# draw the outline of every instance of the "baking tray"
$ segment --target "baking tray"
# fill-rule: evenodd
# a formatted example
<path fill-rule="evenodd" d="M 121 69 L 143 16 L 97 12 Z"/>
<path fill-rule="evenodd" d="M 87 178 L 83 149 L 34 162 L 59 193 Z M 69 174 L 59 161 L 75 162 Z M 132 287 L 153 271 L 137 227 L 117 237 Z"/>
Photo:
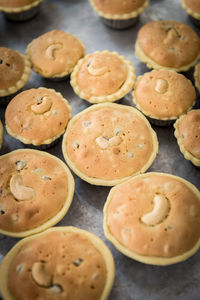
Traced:
<path fill-rule="evenodd" d="M 142 15 L 136 26 L 123 30 L 114 30 L 103 24 L 87 0 L 46 0 L 43 4 L 40 12 L 36 17 L 29 21 L 18 23 L 9 21 L 0 14 L 0 45 L 12 48 L 25 53 L 26 46 L 33 39 L 50 30 L 59 29 L 67 31 L 78 36 L 85 43 L 87 53 L 91 53 L 97 50 L 104 50 L 117 51 L 131 61 L 138 75 L 142 74 L 148 70 L 145 65 L 138 60 L 134 53 L 134 44 L 138 30 L 144 24 L 153 20 L 170 19 L 184 22 L 191 25 L 199 35 L 200 30 L 192 24 L 186 14 L 182 9 L 179 0 L 151 0 L 150 6 Z M 85 182 L 74 175 L 76 184 L 75 195 L 71 206 L 67 214 L 58 225 L 73 225 L 90 231 L 102 238 L 113 253 L 116 267 L 116 275 L 114 285 L 109 300 L 142 300 L 146 299 L 153 300 L 179 300 L 200 300 L 200 251 L 185 262 L 165 267 L 146 265 L 130 259 L 119 252 L 108 242 L 104 236 L 102 225 L 102 210 L 110 188 L 93 186 Z M 149 171 L 157 171 L 170 173 L 185 178 L 200 189 L 200 170 L 184 159 L 180 152 L 174 136 L 173 126 L 165 128 L 153 126 L 158 136 L 159 144 L 159 153 Z M 30 79 L 24 89 L 35 88 L 42 86 L 49 88 L 53 88 L 61 93 L 71 103 L 73 115 L 88 107 L 88 103 L 75 95 L 68 81 L 58 82 L 53 82 L 43 79 L 32 71 Z M 18 148 L 23 148 L 22 144 L 11 137 L 5 132 L 1 154 L 7 153 Z M 0 260 L 19 239 L 0 235 Z M 52 148 L 48 152 L 62 159 L 61 142 Z M 118 103 L 132 105 L 130 94 Z M 0 117 L 4 124 L 4 116 L 5 108 L 0 108 Z M 192 70 L 186 74 L 192 79 Z M 199 96 L 196 108 L 200 108 Z"/>

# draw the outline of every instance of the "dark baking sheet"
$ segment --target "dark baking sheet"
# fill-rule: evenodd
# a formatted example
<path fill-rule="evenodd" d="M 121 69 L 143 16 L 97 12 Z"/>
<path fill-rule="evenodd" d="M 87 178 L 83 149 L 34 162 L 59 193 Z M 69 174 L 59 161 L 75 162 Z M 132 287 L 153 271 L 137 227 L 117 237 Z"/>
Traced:
<path fill-rule="evenodd" d="M 182 9 L 179 0 L 151 0 L 151 5 L 142 15 L 139 23 L 134 27 L 124 30 L 114 30 L 105 26 L 90 6 L 88 0 L 46 0 L 42 6 L 40 13 L 30 21 L 18 23 L 9 21 L 0 14 L 0 46 L 6 46 L 20 51 L 24 54 L 27 44 L 34 38 L 53 29 L 61 29 L 76 35 L 85 43 L 87 53 L 91 53 L 97 50 L 105 50 L 116 51 L 123 55 L 133 63 L 137 76 L 149 70 L 139 61 L 134 53 L 134 44 L 138 30 L 143 24 L 153 20 L 164 19 L 171 19 L 190 24 L 199 34 L 200 30 L 192 24 L 186 14 Z M 200 300 L 200 251 L 185 262 L 166 267 L 162 267 L 146 265 L 130 259 L 117 251 L 104 237 L 102 226 L 102 210 L 110 188 L 92 186 L 75 176 L 76 185 L 75 195 L 71 206 L 67 214 L 58 225 L 73 225 L 90 231 L 96 234 L 104 240 L 113 254 L 116 266 L 116 275 L 114 285 L 109 300 L 142 300 L 146 299 L 155 300 L 172 300 L 177 299 L 186 300 Z M 159 144 L 159 152 L 155 161 L 149 170 L 169 173 L 183 177 L 200 189 L 200 170 L 184 159 L 180 152 L 173 134 L 173 127 L 164 128 L 153 126 L 158 136 Z M 90 105 L 75 95 L 68 81 L 60 82 L 53 82 L 43 79 L 38 75 L 32 72 L 29 82 L 25 85 L 25 89 L 43 86 L 54 89 L 62 93 L 71 105 L 73 115 Z M 5 131 L 3 146 L 0 153 L 2 154 L 24 147 L 21 143 L 12 138 Z M 0 260 L 19 239 L 12 238 L 0 235 Z M 52 148 L 48 152 L 62 158 L 61 143 Z M 132 106 L 131 98 L 128 94 L 120 103 Z M 4 116 L 5 108 L 0 108 L 0 119 L 4 122 Z M 200 108 L 200 103 L 198 94 L 196 108 Z M 192 70 L 186 74 L 192 79 Z"/>

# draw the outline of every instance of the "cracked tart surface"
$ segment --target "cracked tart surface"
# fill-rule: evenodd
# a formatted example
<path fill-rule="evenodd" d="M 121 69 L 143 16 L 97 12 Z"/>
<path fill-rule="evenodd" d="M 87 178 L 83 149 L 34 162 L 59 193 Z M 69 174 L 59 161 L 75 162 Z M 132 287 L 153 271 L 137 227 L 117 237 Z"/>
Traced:
<path fill-rule="evenodd" d="M 102 52 L 98 51 L 88 55 L 79 61 L 71 75 L 71 80 L 70 82 L 73 88 L 75 93 L 83 99 L 89 102 L 93 103 L 112 102 L 118 100 L 126 95 L 130 91 L 133 86 L 135 77 L 134 69 L 129 61 L 125 59 L 125 57 L 121 56 L 116 52 L 110 52 L 106 50 Z"/>
<path fill-rule="evenodd" d="M 192 110 L 178 119 L 174 125 L 175 130 L 174 134 L 177 140 L 180 150 L 186 159 L 191 161 L 194 165 L 199 166 L 200 166 L 200 109 L 195 109 L 197 110 Z"/>
<path fill-rule="evenodd" d="M 42 76 L 48 78 L 55 78 L 60 79 L 66 76 L 71 73 L 80 58 L 82 58 L 85 54 L 85 48 L 82 42 L 75 36 L 67 32 L 59 30 L 53 30 L 46 33 L 33 40 L 28 46 L 26 52 L 32 64 L 34 71 L 38 73 Z"/>
<path fill-rule="evenodd" d="M 27 149 L 19 149 L 11 152 L 0 157 L 0 233 L 11 236 L 22 237 L 36 233 L 44 230 L 60 221 L 69 209 L 73 197 L 74 189 L 74 180 L 68 168 L 61 160 L 54 156 L 42 151 Z"/>
<path fill-rule="evenodd" d="M 0 79 L 1 77 L 0 84 L 0 101 L 3 100 L 5 96 L 12 96 L 12 94 L 14 94 L 24 86 L 28 80 L 31 71 L 30 64 L 29 60 L 23 55 L 17 51 L 9 48 L 4 47 L 0 47 Z"/>
<path fill-rule="evenodd" d="M 189 182 L 179 177 L 169 174 L 153 172 L 139 175 L 111 189 L 104 207 L 104 231 L 106 236 L 120 252 L 134 259 L 144 263 L 156 265 L 167 265 L 177 263 L 186 259 L 192 255 L 199 249 L 200 243 L 200 194 L 197 188 Z"/>
<path fill-rule="evenodd" d="M 196 32 L 190 26 L 183 23 L 170 20 L 160 20 L 148 23 L 142 26 L 138 33 L 135 46 L 135 50 L 136 54 L 140 59 L 143 62 L 147 64 L 147 67 L 155 69 L 172 69 L 176 71 L 185 71 L 194 66 L 200 55 L 200 40 Z"/>
<path fill-rule="evenodd" d="M 92 300 L 103 300 L 107 299 L 113 284 L 115 268 L 113 259 L 111 253 L 102 240 L 92 233 L 73 227 L 55 227 L 44 232 L 22 240 L 14 246 L 4 259 L 0 268 L 0 289 L 5 300 L 30 299 L 28 300 L 43 299 L 66 299 L 79 300 L 83 299 Z"/>
<path fill-rule="evenodd" d="M 65 160 L 72 170 L 80 177 L 91 184 L 108 186 L 115 185 L 137 174 L 145 172 L 153 162 L 158 152 L 158 143 L 156 134 L 145 117 L 136 109 L 132 107 L 113 103 L 95 104 L 86 109 L 72 118 L 63 137 L 62 149 Z"/>
<path fill-rule="evenodd" d="M 26 90 L 14 97 L 6 108 L 5 117 L 7 130 L 10 135 L 19 140 L 25 144 L 32 144 L 36 146 L 45 145 L 49 145 L 63 134 L 71 117 L 71 107 L 66 99 L 62 97 L 62 95 L 54 90 L 41 87 L 42 88 Z"/>

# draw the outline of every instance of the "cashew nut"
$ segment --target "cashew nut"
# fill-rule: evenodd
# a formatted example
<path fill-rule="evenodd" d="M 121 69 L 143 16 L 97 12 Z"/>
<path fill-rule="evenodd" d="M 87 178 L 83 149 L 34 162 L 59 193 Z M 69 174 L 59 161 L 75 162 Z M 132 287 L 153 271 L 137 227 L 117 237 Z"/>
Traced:
<path fill-rule="evenodd" d="M 91 75 L 98 76 L 103 75 L 108 71 L 108 67 L 104 65 L 102 66 L 97 66 L 99 65 L 98 58 L 94 58 L 90 59 L 90 60 L 88 64 L 88 71 Z"/>
<path fill-rule="evenodd" d="M 52 100 L 49 98 L 45 96 L 40 100 L 42 100 L 41 103 L 38 103 L 31 106 L 31 110 L 35 113 L 38 114 L 42 114 L 50 110 L 52 104 Z"/>
<path fill-rule="evenodd" d="M 152 211 L 144 215 L 143 215 L 141 219 L 143 223 L 150 226 L 154 226 L 162 222 L 168 215 L 170 208 L 169 202 L 167 198 L 165 196 L 161 195 L 156 195 L 153 200 L 154 200 L 154 207 Z"/>
<path fill-rule="evenodd" d="M 40 286 L 46 287 L 50 287 L 52 282 L 52 277 L 47 271 L 45 267 L 45 262 L 35 262 L 32 267 L 32 276 L 34 281 Z"/>
<path fill-rule="evenodd" d="M 166 80 L 160 79 L 158 79 L 156 80 L 155 91 L 161 94 L 163 94 L 167 92 L 168 86 L 168 82 Z"/>
<path fill-rule="evenodd" d="M 50 59 L 55 59 L 55 51 L 62 48 L 62 44 L 56 43 L 58 44 L 53 44 L 49 46 L 48 47 L 46 50 L 46 56 Z"/>
<path fill-rule="evenodd" d="M 10 188 L 11 192 L 17 200 L 22 201 L 27 200 L 31 200 L 34 196 L 34 191 L 32 188 L 24 186 L 22 176 L 19 174 L 15 174 L 11 177 L 10 184 Z"/>
<path fill-rule="evenodd" d="M 106 149 L 110 147 L 119 145 L 121 142 L 121 138 L 118 136 L 114 136 L 110 138 L 104 137 L 105 136 L 100 136 L 96 138 L 96 141 L 99 147 L 103 149 Z"/>

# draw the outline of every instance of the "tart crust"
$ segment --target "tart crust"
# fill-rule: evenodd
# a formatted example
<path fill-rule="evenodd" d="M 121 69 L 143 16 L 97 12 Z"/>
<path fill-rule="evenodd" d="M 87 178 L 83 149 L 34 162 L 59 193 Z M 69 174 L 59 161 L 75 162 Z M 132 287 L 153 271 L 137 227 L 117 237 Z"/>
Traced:
<path fill-rule="evenodd" d="M 14 94 L 18 91 L 25 85 L 29 78 L 31 70 L 31 65 L 27 57 L 18 52 L 19 51 L 14 50 L 12 50 L 16 52 L 23 58 L 24 62 L 24 72 L 20 79 L 15 83 L 16 84 L 5 89 L 0 89 L 0 97 L 8 96 Z"/>
<path fill-rule="evenodd" d="M 187 115 L 183 115 L 175 122 L 174 126 L 175 130 L 174 134 L 177 140 L 177 142 L 179 146 L 180 150 L 184 156 L 185 159 L 191 161 L 195 166 L 200 167 L 200 159 L 196 157 L 190 152 L 186 149 L 184 145 L 183 140 L 182 134 L 180 134 L 179 127 L 184 118 L 189 114 L 195 112 L 195 111 L 200 113 L 200 109 L 196 110 L 191 110 Z M 191 133 L 195 134 L 191 126 L 190 131 L 191 129 Z M 200 137 L 197 132 L 198 139 L 200 140 Z M 196 129 L 197 131 L 199 127 L 200 128 L 200 123 L 198 128 L 197 126 Z M 199 144 L 199 153 L 200 151 L 200 142 Z M 192 142 L 190 143 L 194 146 Z M 200 134 L 200 129 L 199 131 Z"/>
<path fill-rule="evenodd" d="M 196 12 L 189 7 L 188 6 L 185 1 L 186 0 L 180 0 L 183 8 L 183 10 L 184 8 L 187 13 L 188 14 L 194 18 L 198 20 L 200 20 L 200 13 Z"/>
<path fill-rule="evenodd" d="M 95 104 L 76 115 L 72 118 L 63 137 L 62 150 L 64 157 L 67 163 L 73 171 L 76 174 L 82 179 L 89 183 L 94 185 L 111 186 L 118 184 L 138 174 L 145 172 L 151 165 L 155 159 L 158 151 L 158 143 L 156 134 L 145 117 L 136 109 L 130 106 L 111 103 Z M 115 125 L 115 124 L 108 128 L 108 126 L 102 127 L 101 122 L 104 124 L 105 120 L 100 120 L 98 116 L 96 120 L 96 114 L 99 114 L 108 120 L 110 118 L 110 124 L 112 124 L 112 117 L 119 112 L 124 112 Z M 105 142 L 103 137 L 103 141 L 99 141 L 100 137 L 107 134 L 105 130 L 109 130 L 109 134 L 114 135 L 115 140 L 114 145 L 108 146 L 108 149 L 105 149 L 104 145 L 100 145 L 100 142 Z M 71 147 L 70 152 L 75 151 L 74 147 L 80 149 L 80 154 L 79 161 L 84 162 L 84 168 L 81 166 L 77 167 L 76 162 L 69 156 L 68 149 L 68 145 Z M 86 164 L 85 157 L 89 159 L 89 164 L 100 164 L 99 167 L 103 166 L 102 175 L 100 176 L 95 173 L 93 176 L 88 173 L 93 172 Z M 80 128 L 80 132 L 76 133 L 72 132 L 73 128 L 80 119 L 83 127 L 86 123 L 85 131 Z M 98 125 L 92 125 L 94 129 L 87 127 L 87 123 L 90 124 L 87 120 L 82 122 L 82 119 L 89 114 L 89 115 L 93 123 L 97 122 Z M 113 175 L 107 174 L 104 169 L 105 166 L 112 161 L 113 166 L 111 173 L 115 174 Z M 74 141 L 74 135 L 78 140 L 78 134 L 84 139 L 80 146 Z M 126 123 L 135 128 L 134 132 L 131 131 L 123 125 L 124 120 L 123 118 L 126 118 Z M 137 160 L 136 156 L 139 157 L 143 156 L 144 161 L 138 165 L 135 165 Z M 136 119 L 140 125 L 132 125 L 130 121 Z M 145 133 L 140 133 L 138 136 L 137 126 L 141 127 L 140 129 L 145 131 Z M 88 146 L 86 140 L 87 136 L 91 140 L 89 143 L 90 151 L 88 151 Z M 120 126 L 122 126 L 120 132 L 115 132 Z M 127 166 L 130 165 L 131 171 L 127 171 Z M 136 133 L 137 137 L 129 136 Z M 117 162 L 122 165 L 120 170 Z M 105 117 L 108 113 L 110 114 L 109 118 Z M 122 118 L 122 124 L 120 125 L 120 118 Z M 91 162 L 89 153 L 91 151 Z M 80 167 L 85 170 L 81 172 Z M 134 144 L 129 145 L 133 140 Z M 134 155 L 133 153 L 128 151 L 135 151 Z M 134 162 L 130 159 L 135 159 L 135 162 Z M 119 141 L 115 142 L 118 137 Z M 140 151 L 144 151 L 143 155 Z M 108 157 L 113 156 L 113 159 Z M 120 171 L 123 173 L 119 175 Z M 126 175 L 123 175 L 124 171 Z M 121 158 L 118 157 L 119 154 Z M 106 158 L 107 164 L 105 161 Z"/>
<path fill-rule="evenodd" d="M 61 129 L 57 125 L 56 127 L 57 134 L 53 136 L 55 133 L 54 127 L 49 127 L 50 131 L 49 135 L 53 135 L 45 140 L 38 139 L 38 130 L 36 133 L 32 125 L 31 130 L 29 135 L 33 134 L 33 137 L 27 137 L 22 134 L 20 134 L 21 130 L 19 120 L 15 121 L 15 126 L 12 122 L 14 115 L 13 115 L 17 110 L 18 105 L 16 105 L 16 110 L 12 109 L 12 103 L 13 99 L 7 107 L 6 112 L 6 128 L 8 133 L 13 137 L 19 140 L 25 144 L 31 144 L 35 146 L 45 145 L 49 145 L 60 137 L 64 132 L 67 126 L 67 121 L 66 124 L 60 132 L 57 132 Z M 59 107 L 59 105 L 56 106 L 56 101 L 52 101 L 52 105 L 48 111 L 41 114 L 36 114 L 30 109 L 29 111 L 29 107 L 31 104 L 32 98 L 29 94 L 30 103 L 27 101 L 24 114 L 22 114 L 21 120 L 23 126 L 25 126 L 25 122 L 29 123 L 29 116 L 33 115 L 33 116 L 38 117 L 38 123 L 37 121 L 36 126 L 42 121 L 41 116 L 44 116 L 44 123 L 47 117 L 46 113 L 53 112 L 55 107 Z M 71 118 L 71 113 L 72 109 L 67 100 L 58 92 L 52 89 L 48 89 L 43 87 L 39 87 L 41 88 L 35 89 L 42 92 L 47 93 L 47 97 L 49 96 L 53 98 L 54 94 L 66 108 L 66 112 L 68 112 L 68 120 Z M 57 118 L 57 123 L 60 121 L 64 124 L 65 120 L 59 120 Z M 16 125 L 16 131 L 14 131 L 9 124 L 10 123 L 14 129 Z M 9 121 L 8 117 L 10 112 L 11 116 Z M 30 131 L 25 130 L 26 135 Z M 43 134 L 46 135 L 48 128 Z M 20 93 L 16 97 L 20 98 Z M 26 112 L 30 112 L 29 115 L 28 116 Z M 28 91 L 22 92 L 26 94 Z M 25 116 L 27 116 L 27 120 L 26 122 Z M 53 122 L 53 116 L 51 116 L 52 120 Z M 43 124 L 41 124 L 42 129 Z M 51 124 L 54 126 L 56 124 Z M 20 113 L 20 108 L 19 111 Z M 16 116 L 17 118 L 17 113 Z"/>
<path fill-rule="evenodd" d="M 8 284 L 9 270 L 10 266 L 15 258 L 22 248 L 24 246 L 28 243 L 47 234 L 54 233 L 59 233 L 79 235 L 89 241 L 92 245 L 101 255 L 105 263 L 106 269 L 106 280 L 104 288 L 101 296 L 98 300 L 106 300 L 108 297 L 113 284 L 115 274 L 115 270 L 114 261 L 111 252 L 101 239 L 95 235 L 85 230 L 70 226 L 65 227 L 56 227 L 49 229 L 42 233 L 23 239 L 16 244 L 9 252 L 5 257 L 0 267 L 0 287 L 2 295 L 5 300 L 12 300 L 16 299 L 12 295 L 9 289 Z M 59 299 L 59 293 L 56 297 L 56 299 Z"/>
<path fill-rule="evenodd" d="M 40 36 L 29 43 L 26 50 L 26 53 L 30 60 L 32 65 L 33 70 L 41 76 L 48 79 L 57 80 L 55 81 L 59 80 L 66 79 L 68 75 L 72 72 L 76 64 L 72 66 L 67 68 L 65 71 L 61 72 L 58 73 L 51 76 L 46 74 L 45 70 L 43 70 L 43 68 L 35 64 L 32 60 L 30 52 L 31 52 L 31 49 L 35 43 L 39 43 L 40 39 L 41 39 L 47 36 L 51 37 L 52 41 L 52 46 L 54 42 L 53 38 L 54 39 L 53 35 L 55 32 L 55 38 L 57 32 L 62 37 L 61 35 L 66 36 L 67 39 L 69 36 L 75 39 L 79 44 L 79 45 L 83 52 L 79 59 L 77 59 L 77 61 L 85 55 L 85 47 L 83 43 L 78 37 L 67 32 L 66 32 L 59 30 L 53 30 L 51 31 L 46 33 Z M 60 44 L 59 43 L 58 39 L 55 39 L 56 43 Z M 46 44 L 47 44 L 46 49 L 48 45 L 48 39 Z M 41 51 L 43 50 L 41 47 Z M 59 41 L 62 42 L 62 41 L 63 40 Z"/>
<path fill-rule="evenodd" d="M 197 63 L 195 67 L 194 74 L 195 85 L 199 92 L 200 92 L 200 63 Z"/>
<path fill-rule="evenodd" d="M 112 188 L 109 194 L 103 210 L 104 214 L 104 219 L 103 223 L 104 231 L 105 235 L 110 242 L 121 252 L 125 255 L 133 259 L 143 263 L 154 265 L 158 265 L 163 266 L 177 263 L 185 260 L 196 253 L 200 246 L 200 238 L 193 244 L 192 248 L 178 255 L 164 256 L 157 255 L 153 256 L 149 255 L 142 255 L 130 249 L 121 243 L 112 233 L 109 227 L 108 222 L 108 209 L 111 204 L 113 197 L 118 190 L 122 189 L 122 194 L 124 189 L 122 185 L 126 186 L 130 190 L 132 181 L 142 178 L 144 181 L 148 179 L 149 176 L 158 176 L 162 178 L 166 176 L 171 180 L 177 179 L 180 183 L 185 185 L 195 196 L 200 203 L 200 194 L 198 190 L 194 185 L 182 178 L 170 174 L 164 173 L 151 172 L 139 175 L 133 178 L 126 182 Z M 160 227 L 163 223 L 159 223 L 155 226 L 151 225 L 150 227 L 148 225 L 144 224 L 145 227 L 150 228 L 150 230 L 152 235 L 156 227 Z M 172 230 L 171 226 L 167 226 L 170 228 L 164 230 L 166 237 L 165 241 L 168 241 L 167 232 L 168 231 Z M 138 236 L 140 245 L 145 245 L 146 239 L 143 244 L 141 244 L 142 238 L 141 236 Z M 149 234 L 148 237 L 150 240 L 149 245 L 154 242 Z M 122 204 L 122 213 L 126 215 L 125 210 Z M 134 228 L 129 228 L 129 232 L 127 228 L 127 234 L 129 234 L 130 230 L 134 230 Z M 142 214 L 140 208 L 138 208 L 137 213 Z M 167 220 L 170 213 L 169 211 L 164 222 Z M 134 198 L 133 191 L 129 198 Z M 146 243 L 146 251 L 150 251 Z M 178 203 L 176 209 L 179 213 L 179 208 Z M 130 216 L 127 216 L 127 226 Z M 179 216 L 175 216 L 175 226 L 176 224 L 176 220 Z M 138 223 L 142 224 L 142 221 L 138 219 Z M 140 184 L 137 185 L 138 189 L 140 189 Z M 157 235 L 157 239 L 162 236 Z M 117 195 L 117 199 L 119 200 L 119 195 Z M 113 205 L 111 211 L 115 208 Z M 125 206 L 125 198 L 123 202 Z M 119 214 L 118 210 L 115 214 Z M 170 207 L 171 212 L 173 207 Z M 127 199 L 127 203 L 130 199 Z M 120 216 L 116 215 L 116 218 Z M 135 228 L 137 232 L 138 228 Z M 168 247 L 167 251 L 170 249 Z M 192 209 L 192 213 L 194 213 Z M 117 225 L 116 224 L 115 229 Z"/>
<path fill-rule="evenodd" d="M 19 227 L 18 231 L 15 229 L 4 229 L 0 228 L 0 233 L 6 235 L 16 237 L 23 237 L 37 233 L 43 231 L 59 222 L 65 215 L 69 208 L 71 204 L 73 198 L 74 190 L 74 180 L 72 175 L 66 164 L 56 157 L 48 153 L 47 152 L 29 149 L 20 149 L 11 152 L 7 154 L 1 156 L 1 160 L 12 158 L 13 155 L 17 157 L 24 157 L 29 156 L 32 154 L 36 157 L 39 155 L 44 166 L 44 170 L 42 169 L 42 165 L 34 164 L 34 158 L 32 162 L 28 161 L 28 165 L 31 163 L 30 169 L 36 181 L 37 188 L 36 192 L 34 191 L 33 199 L 35 199 L 35 193 L 39 195 L 39 189 L 38 180 L 42 181 L 41 186 L 44 188 L 40 192 L 43 199 L 48 196 L 43 195 L 43 193 L 49 195 L 48 197 L 52 199 L 52 195 L 54 195 L 54 191 L 50 192 L 50 184 L 52 189 L 54 188 L 53 184 L 58 185 L 57 177 L 62 169 L 63 176 L 62 183 L 59 183 L 62 189 L 60 189 L 60 195 L 62 194 L 59 201 L 55 200 L 56 205 L 61 209 L 56 211 L 52 217 L 52 208 L 48 219 L 46 218 L 47 210 L 45 211 L 43 206 L 42 218 L 43 216 L 44 220 L 39 222 L 38 216 L 36 222 L 35 220 L 31 221 L 34 224 L 28 226 L 31 228 L 23 230 L 24 225 L 22 224 L 24 219 L 26 219 L 30 214 L 30 219 L 39 212 L 38 204 L 38 200 L 33 204 L 34 200 L 16 200 L 16 204 L 12 206 L 12 209 L 10 208 L 12 215 L 13 224 L 14 224 L 15 220 L 13 219 L 16 213 L 21 210 L 21 206 L 27 207 L 27 201 L 32 205 L 27 211 L 27 215 L 22 216 L 21 223 L 17 226 Z M 28 185 L 34 187 L 34 180 L 30 179 L 30 173 L 28 177 L 22 174 L 28 174 L 26 170 L 26 164 L 23 165 L 23 159 L 18 161 L 20 169 L 18 169 L 18 165 L 16 162 L 16 166 L 12 167 L 12 163 L 8 164 L 12 169 L 12 175 L 18 175 L 22 178 L 22 182 L 27 182 Z M 3 197 L 10 197 L 10 200 L 15 198 L 17 194 L 13 189 L 14 194 L 10 192 L 9 196 L 7 194 Z M 49 165 L 45 168 L 45 157 L 48 160 L 52 160 L 53 165 Z M 55 175 L 53 179 L 49 178 L 45 171 L 51 173 L 51 168 L 53 168 L 53 175 Z M 67 191 L 63 191 L 63 181 L 67 179 Z M 10 223 L 9 224 L 9 228 L 15 226 Z M 54 171 L 56 165 L 59 167 Z M 2 218 L 7 215 L 3 213 Z M 45 184 L 48 188 L 44 189 Z M 23 155 L 18 156 L 21 152 Z M 6 166 L 4 170 L 5 172 L 7 167 Z M 62 200 L 63 203 L 59 202 Z M 45 218 L 44 217 L 44 211 L 45 213 Z M 44 207 L 46 204 L 44 202 Z"/>
<path fill-rule="evenodd" d="M 144 53 L 139 45 L 138 41 L 136 41 L 135 48 L 135 53 L 139 58 L 141 61 L 145 63 L 148 68 L 158 70 L 162 69 L 171 70 L 178 72 L 186 71 L 195 65 L 200 56 L 200 54 L 198 55 L 196 59 L 189 64 L 186 65 L 179 68 L 167 67 L 157 64 L 156 62 L 151 59 Z"/>
<path fill-rule="evenodd" d="M 91 103 L 113 102 L 120 99 L 126 95 L 131 89 L 133 87 L 135 76 L 135 71 L 130 62 L 130 61 L 126 60 L 124 56 L 120 56 L 117 52 L 109 52 L 108 50 L 102 51 L 104 52 L 97 51 L 84 57 L 83 59 L 79 60 L 78 64 L 75 67 L 71 75 L 71 79 L 70 83 L 73 88 L 75 93 L 81 98 Z M 117 58 L 121 60 L 123 64 L 127 66 L 128 70 L 127 78 L 120 88 L 115 92 L 111 94 L 102 96 L 92 96 L 88 97 L 81 89 L 78 84 L 78 80 L 77 78 L 79 74 L 79 72 L 83 64 L 91 58 L 97 54 L 102 54 L 100 53 L 105 54 L 112 55 Z"/>
<path fill-rule="evenodd" d="M 2 11 L 8 13 L 19 13 L 33 8 L 34 7 L 38 6 L 43 0 L 35 0 L 34 2 L 24 6 L 20 7 L 8 7 L 0 6 L 0 11 Z"/>
<path fill-rule="evenodd" d="M 99 10 L 94 3 L 94 1 L 93 0 L 89 0 L 94 10 L 102 17 L 106 19 L 115 20 L 125 20 L 137 17 L 140 14 L 149 6 L 149 0 L 146 0 L 142 6 L 136 10 L 130 13 L 122 14 L 118 14 L 104 13 L 104 12 Z"/>
<path fill-rule="evenodd" d="M 185 77 L 185 81 L 186 81 L 190 84 L 187 86 L 189 95 L 193 94 L 193 100 L 188 107 L 188 105 L 187 104 L 187 109 L 183 111 L 179 114 L 163 117 L 151 113 L 146 110 L 138 103 L 135 90 L 136 90 L 138 82 L 146 75 L 147 76 L 152 74 L 152 79 L 154 78 L 160 80 L 164 80 L 168 81 L 168 87 L 167 86 L 166 89 L 166 93 L 169 86 L 169 82 L 173 83 L 172 78 L 170 81 L 170 77 L 165 73 L 166 70 L 160 69 L 160 77 L 155 69 L 155 71 L 148 72 L 140 76 L 138 76 L 135 84 L 135 88 L 132 93 L 132 98 L 133 102 L 139 110 L 143 112 L 146 116 L 150 118 L 150 122 L 152 119 L 152 124 L 154 121 L 160 122 L 160 125 L 165 125 L 167 126 L 171 124 L 181 115 L 186 113 L 190 110 L 191 110 L 195 103 L 196 99 L 196 95 L 194 87 L 192 85 L 191 81 Z M 154 103 L 154 99 L 153 92 L 155 92 L 155 90 L 153 90 L 153 85 L 152 85 L 148 82 L 146 85 L 149 89 L 149 92 L 152 92 L 152 94 L 149 94 L 149 98 L 146 102 L 148 102 L 148 100 L 152 98 L 152 103 Z M 172 70 L 168 70 L 167 71 L 172 73 L 172 77 L 174 74 L 183 79 L 183 75 L 179 74 Z M 171 99 L 168 99 L 168 102 L 165 102 L 166 106 L 170 105 L 170 100 L 171 102 L 172 97 L 176 97 L 171 93 Z M 160 92 L 160 100 L 161 98 L 162 100 L 162 96 L 165 92 L 165 91 L 156 92 L 158 96 Z M 178 106 L 178 101 L 173 104 L 172 102 L 172 108 Z M 165 88 L 164 86 L 158 86 L 159 89 Z M 174 88 L 178 89 L 177 88 L 176 85 L 174 83 Z M 184 87 L 187 85 L 183 81 Z M 153 75 L 153 74 L 156 74 L 155 78 Z M 143 86 L 145 91 L 145 84 L 144 86 L 143 84 Z M 189 88 L 190 86 L 191 90 L 189 92 Z M 163 96 L 163 100 L 165 99 L 164 96 Z M 144 104 L 147 104 L 145 101 L 144 102 Z M 163 76 L 162 75 L 162 70 L 163 72 Z M 149 77 L 147 77 L 148 81 Z M 160 83 L 162 84 L 164 81 Z M 180 90 L 180 86 L 179 84 L 179 88 Z M 183 106 L 182 102 L 181 105 Z M 166 78 L 164 76 L 165 74 Z M 159 101 L 158 104 L 159 106 Z"/>

